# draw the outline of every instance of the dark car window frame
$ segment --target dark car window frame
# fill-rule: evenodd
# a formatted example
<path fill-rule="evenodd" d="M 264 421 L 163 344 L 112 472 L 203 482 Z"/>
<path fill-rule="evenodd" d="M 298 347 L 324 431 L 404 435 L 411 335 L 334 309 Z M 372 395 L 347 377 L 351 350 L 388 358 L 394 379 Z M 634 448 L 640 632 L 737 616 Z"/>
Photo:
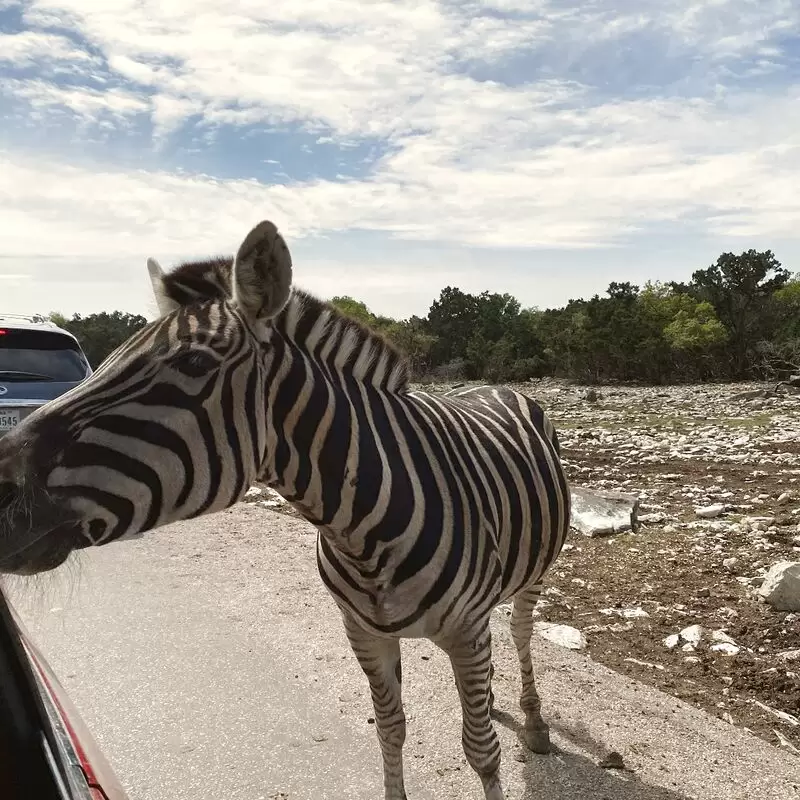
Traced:
<path fill-rule="evenodd" d="M 0 586 L 0 796 L 5 800 L 88 800 L 91 796 L 86 785 L 80 786 L 73 772 L 75 765 L 70 762 L 62 738 L 65 732 L 56 730 L 58 716 L 52 707 L 48 716 L 46 696 L 37 680 Z"/>

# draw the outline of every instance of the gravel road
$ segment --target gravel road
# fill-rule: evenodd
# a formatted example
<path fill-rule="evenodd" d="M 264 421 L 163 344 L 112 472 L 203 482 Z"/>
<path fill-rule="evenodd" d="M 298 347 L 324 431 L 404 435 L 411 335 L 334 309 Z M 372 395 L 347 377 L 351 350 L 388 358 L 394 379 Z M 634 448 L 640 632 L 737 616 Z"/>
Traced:
<path fill-rule="evenodd" d="M 244 503 L 226 512 L 83 553 L 52 575 L 7 581 L 8 594 L 78 706 L 133 800 L 375 800 L 383 795 L 379 756 L 367 686 L 344 637 L 338 611 L 316 575 L 313 528 L 301 521 Z M 494 629 L 498 726 L 504 749 L 504 780 L 509 800 L 681 800 L 687 798 L 715 800 L 792 800 L 800 797 L 800 759 L 675 699 L 599 666 L 583 656 L 536 639 L 535 654 L 544 713 L 551 723 L 556 750 L 551 756 L 533 756 L 518 744 L 515 732 L 523 717 L 516 704 L 518 682 L 515 652 L 502 609 L 496 613 Z M 427 641 L 403 642 L 405 699 L 409 724 L 406 751 L 407 786 L 411 800 L 480 800 L 483 792 L 461 753 L 458 701 L 446 658 Z M 620 752 L 629 771 L 601 769 L 597 763 L 612 750 Z"/>

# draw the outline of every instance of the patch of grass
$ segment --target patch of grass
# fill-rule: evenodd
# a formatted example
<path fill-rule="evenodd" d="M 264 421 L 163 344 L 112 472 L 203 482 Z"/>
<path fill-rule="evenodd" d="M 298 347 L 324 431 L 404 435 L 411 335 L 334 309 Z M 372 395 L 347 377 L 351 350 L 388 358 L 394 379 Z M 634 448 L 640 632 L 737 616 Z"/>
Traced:
<path fill-rule="evenodd" d="M 701 417 L 647 413 L 638 415 L 626 415 L 621 418 L 590 420 L 570 418 L 566 419 L 552 418 L 557 430 L 590 429 L 612 431 L 630 428 L 643 428 L 664 429 L 672 431 L 686 432 L 693 428 L 711 425 L 736 429 L 751 430 L 768 426 L 772 420 L 772 415 L 767 413 L 754 414 L 748 417 Z"/>
<path fill-rule="evenodd" d="M 772 415 L 767 413 L 761 413 L 746 417 L 732 417 L 715 419 L 711 421 L 724 426 L 734 428 L 751 429 L 768 426 L 772 420 Z"/>
<path fill-rule="evenodd" d="M 698 420 L 687 417 L 683 417 L 675 415 L 670 416 L 658 414 L 630 414 L 612 419 L 602 419 L 589 421 L 578 419 L 561 419 L 553 416 L 553 421 L 558 429 L 599 429 L 611 431 L 634 427 L 667 428 L 673 430 L 679 428 L 686 428 L 693 424 L 699 424 Z"/>

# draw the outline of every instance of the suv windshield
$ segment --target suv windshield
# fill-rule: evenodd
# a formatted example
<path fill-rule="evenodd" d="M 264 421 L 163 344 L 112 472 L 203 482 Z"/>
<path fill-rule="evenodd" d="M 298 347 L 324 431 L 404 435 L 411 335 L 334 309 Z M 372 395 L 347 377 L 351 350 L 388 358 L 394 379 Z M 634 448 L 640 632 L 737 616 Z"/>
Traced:
<path fill-rule="evenodd" d="M 77 343 L 69 337 L 54 331 L 9 329 L 0 329 L 0 380 L 6 382 L 19 381 L 23 382 L 40 381 L 79 382 L 86 376 L 87 369 L 86 362 Z"/>

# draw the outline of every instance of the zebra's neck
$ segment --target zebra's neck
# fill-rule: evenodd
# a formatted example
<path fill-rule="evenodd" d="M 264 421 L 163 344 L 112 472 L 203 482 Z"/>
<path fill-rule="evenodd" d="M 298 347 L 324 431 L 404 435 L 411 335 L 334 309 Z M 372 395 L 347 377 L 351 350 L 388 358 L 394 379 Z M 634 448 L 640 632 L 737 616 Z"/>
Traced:
<path fill-rule="evenodd" d="M 320 368 L 332 383 L 343 386 L 351 382 L 362 383 L 392 393 L 402 393 L 408 391 L 409 371 L 406 356 L 384 337 L 362 324 L 341 314 L 336 308 L 299 289 L 294 289 L 287 305 L 273 323 L 273 333 L 279 336 L 299 355 Z"/>
<path fill-rule="evenodd" d="M 336 309 L 296 289 L 288 305 L 273 324 L 267 349 L 266 398 L 268 439 L 267 459 L 262 472 L 265 479 L 310 520 L 337 536 L 346 534 L 356 500 L 356 481 L 374 470 L 380 475 L 380 465 L 371 463 L 377 456 L 377 449 L 365 446 L 363 433 L 369 408 L 378 402 L 399 400 L 408 390 L 408 367 L 404 356 L 378 334 L 340 314 Z"/>

